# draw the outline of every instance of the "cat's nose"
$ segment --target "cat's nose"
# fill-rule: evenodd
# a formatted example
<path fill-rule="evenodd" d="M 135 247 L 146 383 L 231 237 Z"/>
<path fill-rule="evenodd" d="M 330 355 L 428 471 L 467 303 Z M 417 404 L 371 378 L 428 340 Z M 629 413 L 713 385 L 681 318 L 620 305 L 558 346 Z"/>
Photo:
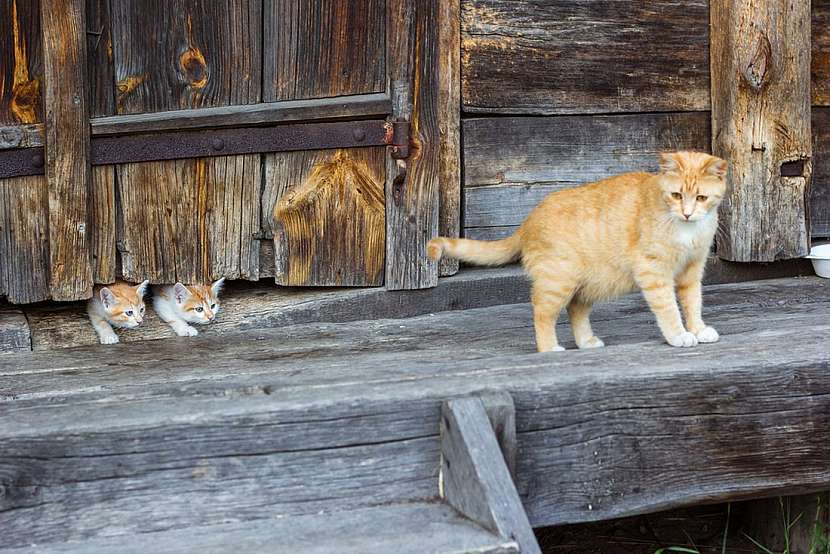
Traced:
<path fill-rule="evenodd" d="M 687 214 L 685 213 L 683 214 L 686 220 L 690 220 L 688 219 L 690 218 L 692 214 Z"/>

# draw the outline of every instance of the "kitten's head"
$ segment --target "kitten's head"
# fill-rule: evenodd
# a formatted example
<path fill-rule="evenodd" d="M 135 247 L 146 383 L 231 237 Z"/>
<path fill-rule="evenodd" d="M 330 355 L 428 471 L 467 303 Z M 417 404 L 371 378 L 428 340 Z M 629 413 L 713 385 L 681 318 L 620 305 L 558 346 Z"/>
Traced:
<path fill-rule="evenodd" d="M 198 324 L 204 324 L 213 321 L 220 308 L 218 296 L 224 282 L 224 277 L 209 285 L 191 285 L 187 286 L 181 283 L 176 283 L 173 288 L 174 301 L 181 317 L 189 323 Z"/>
<path fill-rule="evenodd" d="M 98 295 L 109 320 L 113 325 L 124 328 L 135 328 L 143 321 L 145 306 L 143 299 L 149 281 L 145 281 L 138 285 L 132 285 L 120 282 L 100 289 Z"/>
<path fill-rule="evenodd" d="M 681 221 L 698 221 L 710 214 L 716 213 L 726 189 L 727 161 L 708 154 L 695 152 L 673 152 L 660 154 L 660 170 L 659 181 L 661 186 L 663 199 L 672 215 Z"/>

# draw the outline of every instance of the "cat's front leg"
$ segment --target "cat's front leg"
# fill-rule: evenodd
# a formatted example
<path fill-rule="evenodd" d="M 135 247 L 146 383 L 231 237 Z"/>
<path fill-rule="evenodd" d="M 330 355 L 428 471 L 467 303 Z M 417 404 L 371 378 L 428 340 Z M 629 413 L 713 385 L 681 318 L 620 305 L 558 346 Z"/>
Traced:
<path fill-rule="evenodd" d="M 190 336 L 194 336 L 198 335 L 198 330 L 188 324 L 184 321 L 180 319 L 174 319 L 167 322 L 170 326 L 178 336 L 183 337 Z"/>
<path fill-rule="evenodd" d="M 110 324 L 106 321 L 98 317 L 90 316 L 90 321 L 98 336 L 100 344 L 115 344 L 119 343 L 119 339 Z"/>
<path fill-rule="evenodd" d="M 719 334 L 714 328 L 706 325 L 702 318 L 702 278 L 705 259 L 694 262 L 683 272 L 677 278 L 677 290 L 688 330 L 694 334 L 700 343 L 711 343 L 719 341 Z"/>
<path fill-rule="evenodd" d="M 641 289 L 644 297 L 655 316 L 659 327 L 666 341 L 671 345 L 677 347 L 691 347 L 699 344 L 696 336 L 684 328 L 674 292 L 674 282 L 671 273 L 647 266 L 639 269 L 635 277 L 638 285 Z"/>

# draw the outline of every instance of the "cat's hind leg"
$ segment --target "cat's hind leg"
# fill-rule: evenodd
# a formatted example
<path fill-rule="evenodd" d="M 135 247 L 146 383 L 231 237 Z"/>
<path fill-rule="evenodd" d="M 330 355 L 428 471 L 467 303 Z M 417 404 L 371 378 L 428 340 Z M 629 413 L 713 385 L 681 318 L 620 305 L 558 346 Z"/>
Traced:
<path fill-rule="evenodd" d="M 589 318 L 592 307 L 592 304 L 585 301 L 576 294 L 569 304 L 567 308 L 572 329 L 577 346 L 581 349 L 599 348 L 605 346 L 604 342 L 593 333 Z"/>
<path fill-rule="evenodd" d="M 539 352 L 561 351 L 565 349 L 558 344 L 555 327 L 559 314 L 569 303 L 576 287 L 571 283 L 559 280 L 536 279 L 533 284 L 532 293 L 533 314 L 537 348 Z"/>

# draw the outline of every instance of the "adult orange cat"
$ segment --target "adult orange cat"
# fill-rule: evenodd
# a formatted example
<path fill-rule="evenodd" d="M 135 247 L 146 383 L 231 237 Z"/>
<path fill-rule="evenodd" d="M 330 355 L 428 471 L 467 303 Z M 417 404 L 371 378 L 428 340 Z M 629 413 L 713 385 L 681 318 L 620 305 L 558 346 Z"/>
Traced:
<path fill-rule="evenodd" d="M 589 315 L 594 302 L 615 298 L 639 287 L 656 318 L 658 325 L 666 341 L 672 346 L 687 347 L 718 340 L 718 333 L 702 320 L 701 281 L 705 264 L 717 227 L 717 212 L 725 191 L 726 161 L 707 154 L 692 152 L 675 152 L 660 155 L 660 173 L 627 173 L 582 186 L 552 193 L 532 211 L 514 235 L 499 241 L 480 241 L 439 237 L 429 242 L 428 253 L 435 260 L 447 256 L 478 265 L 501 265 L 520 259 L 532 282 L 531 296 L 537 347 L 540 352 L 563 350 L 556 338 L 555 323 L 562 309 L 567 309 L 578 348 L 602 347 L 604 343 L 592 331 Z M 675 288 L 685 317 L 685 328 L 678 306 Z"/>

